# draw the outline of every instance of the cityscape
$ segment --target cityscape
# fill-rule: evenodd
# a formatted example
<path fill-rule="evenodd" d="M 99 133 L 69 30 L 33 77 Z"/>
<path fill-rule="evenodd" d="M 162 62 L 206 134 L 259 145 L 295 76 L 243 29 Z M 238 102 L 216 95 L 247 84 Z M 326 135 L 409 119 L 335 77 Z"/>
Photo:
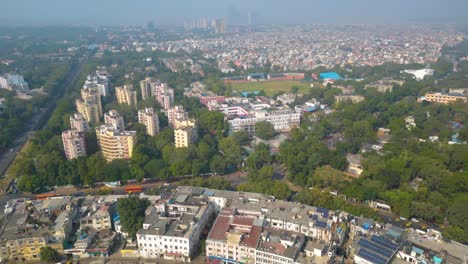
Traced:
<path fill-rule="evenodd" d="M 91 11 L 79 5 L 47 1 L 31 4 L 23 14 L 13 12 L 27 3 L 7 3 L 5 17 L 0 19 L 0 263 L 195 263 L 324 264 L 345 263 L 368 264 L 468 264 L 468 21 L 462 19 L 467 3 L 458 3 L 450 7 L 438 0 L 429 1 L 425 11 L 404 2 L 347 5 L 340 0 L 334 17 L 325 16 L 324 4 L 296 0 L 293 16 L 284 3 L 212 2 L 193 4 L 190 0 L 183 7 L 167 2 L 135 5 L 126 0 L 117 0 L 113 11 L 97 2 Z M 47 11 L 49 18 L 31 13 L 32 8 Z M 390 11 L 400 10 L 392 22 Z M 107 15 L 90 18 L 97 12 Z"/>

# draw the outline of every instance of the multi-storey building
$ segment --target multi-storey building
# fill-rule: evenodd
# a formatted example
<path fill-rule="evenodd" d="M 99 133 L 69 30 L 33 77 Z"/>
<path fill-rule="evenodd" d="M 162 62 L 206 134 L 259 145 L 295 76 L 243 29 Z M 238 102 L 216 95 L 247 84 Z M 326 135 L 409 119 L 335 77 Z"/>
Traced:
<path fill-rule="evenodd" d="M 96 98 L 86 98 L 84 99 L 77 99 L 75 102 L 77 110 L 85 119 L 88 123 L 95 124 L 99 122 L 100 116 L 99 107 L 98 102 L 94 99 Z"/>
<path fill-rule="evenodd" d="M 426 95 L 420 98 L 418 98 L 418 102 L 426 101 L 431 102 L 444 104 L 448 104 L 453 103 L 459 100 L 466 103 L 467 101 L 467 96 L 463 94 L 457 94 L 437 93 L 426 93 Z"/>
<path fill-rule="evenodd" d="M 196 142 L 198 138 L 198 133 L 195 119 L 185 119 L 183 120 L 176 120 L 174 132 L 175 143 L 175 147 L 177 148 L 188 147 Z"/>
<path fill-rule="evenodd" d="M 174 104 L 174 90 L 167 85 L 167 83 L 162 83 L 158 82 L 155 86 L 153 92 L 153 94 L 158 103 L 166 110 L 170 109 Z"/>
<path fill-rule="evenodd" d="M 9 74 L 0 75 L 0 88 L 7 89 L 7 90 L 24 92 L 29 90 L 28 84 L 24 79 L 22 75 L 12 74 L 7 73 Z"/>
<path fill-rule="evenodd" d="M 123 103 L 127 104 L 131 106 L 136 106 L 137 104 L 137 94 L 133 87 L 133 85 L 125 85 L 122 87 L 117 87 L 115 88 L 117 100 L 119 104 L 123 104 Z"/>
<path fill-rule="evenodd" d="M 91 227 L 97 230 L 110 229 L 112 228 L 111 215 L 110 217 L 109 210 L 109 206 L 105 205 L 102 205 L 98 208 L 94 208 L 88 212 L 88 214 L 80 219 L 80 228 L 89 227 Z"/>
<path fill-rule="evenodd" d="M 81 96 L 84 101 L 90 100 L 97 104 L 99 117 L 101 117 L 103 114 L 101 98 L 101 96 L 98 90 L 94 87 L 87 87 L 89 88 L 85 88 L 81 89 Z"/>
<path fill-rule="evenodd" d="M 357 95 L 336 95 L 335 97 L 335 101 L 338 103 L 343 102 L 347 102 L 358 103 L 364 100 L 365 98 L 363 96 Z"/>
<path fill-rule="evenodd" d="M 145 125 L 146 129 L 146 133 L 151 136 L 154 136 L 159 133 L 159 121 L 157 113 L 154 113 L 154 109 L 152 108 L 146 108 L 138 111 L 138 117 L 139 123 Z"/>
<path fill-rule="evenodd" d="M 236 117 L 228 121 L 230 129 L 230 133 L 241 131 L 246 131 L 253 136 L 255 133 L 255 123 L 262 121 L 266 121 L 271 123 L 276 131 L 285 132 L 289 131 L 292 127 L 298 127 L 300 124 L 300 113 L 297 113 L 289 109 L 279 110 L 272 111 L 258 110 L 249 115 Z M 245 113 L 247 111 L 244 109 Z"/>
<path fill-rule="evenodd" d="M 159 81 L 157 79 L 150 77 L 148 77 L 141 81 L 140 82 L 140 86 L 141 90 L 142 100 L 145 100 L 153 95 L 154 92 Z"/>
<path fill-rule="evenodd" d="M 108 95 L 109 77 L 109 76 L 106 69 L 104 68 L 100 68 L 98 69 L 97 69 L 94 75 L 88 75 L 85 81 L 83 88 L 93 88 L 97 90 L 100 95 L 104 97 Z"/>
<path fill-rule="evenodd" d="M 89 130 L 89 125 L 87 121 L 84 116 L 80 113 L 74 113 L 74 114 L 70 116 L 70 126 L 71 130 L 76 130 L 79 132 L 85 132 Z"/>
<path fill-rule="evenodd" d="M 67 130 L 62 133 L 62 137 L 63 145 L 66 157 L 69 160 L 74 159 L 80 156 L 86 156 L 87 152 L 86 151 L 86 143 L 85 139 L 84 132 L 80 132 L 76 130 Z"/>
<path fill-rule="evenodd" d="M 263 218 L 257 218 L 254 216 L 246 216 L 238 215 L 236 211 L 231 209 L 225 208 L 219 214 L 206 240 L 206 247 L 207 263 L 218 263 L 220 259 L 225 262 L 236 263 L 255 263 L 256 248 L 259 242 L 262 231 L 263 223 Z"/>
<path fill-rule="evenodd" d="M 103 155 L 107 162 L 117 159 L 130 159 L 133 153 L 133 149 L 137 142 L 136 131 L 121 131 L 117 129 L 114 125 L 102 125 L 96 128 L 96 132 L 98 143 L 101 149 Z"/>
<path fill-rule="evenodd" d="M 173 198 L 170 203 L 164 203 L 149 207 L 147 210 L 143 226 L 137 233 L 137 239 L 138 249 L 141 257 L 148 258 L 162 258 L 175 260 L 190 261 L 191 257 L 197 248 L 200 237 L 203 230 L 213 214 L 214 210 L 212 204 L 208 202 L 206 198 L 183 195 L 173 196 Z"/>
<path fill-rule="evenodd" d="M 188 113 L 184 110 L 183 106 L 182 106 L 177 105 L 172 108 L 171 108 L 166 111 L 166 114 L 168 118 L 168 122 L 170 126 L 174 127 L 176 122 L 176 120 L 183 120 L 188 118 Z"/>
<path fill-rule="evenodd" d="M 109 112 L 104 114 L 104 120 L 105 124 L 113 125 L 116 129 L 121 131 L 125 130 L 124 121 L 123 117 L 115 110 L 110 110 Z"/>
<path fill-rule="evenodd" d="M 293 264 L 298 263 L 298 258 L 305 241 L 304 235 L 297 233 L 288 231 L 272 229 L 273 228 L 265 228 L 262 233 L 255 252 L 255 263 L 260 264 Z"/>

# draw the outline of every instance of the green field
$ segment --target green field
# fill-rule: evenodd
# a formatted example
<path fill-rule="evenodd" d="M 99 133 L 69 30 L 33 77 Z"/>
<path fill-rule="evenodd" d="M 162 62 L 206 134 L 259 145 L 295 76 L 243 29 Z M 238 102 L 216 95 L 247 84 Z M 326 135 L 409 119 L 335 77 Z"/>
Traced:
<path fill-rule="evenodd" d="M 241 92 L 244 91 L 251 92 L 265 90 L 266 95 L 270 96 L 276 93 L 281 91 L 286 92 L 290 92 L 293 86 L 299 86 L 299 92 L 303 92 L 307 91 L 310 87 L 310 83 L 306 82 L 296 81 L 257 81 L 259 82 L 235 83 L 230 84 L 233 90 Z"/>

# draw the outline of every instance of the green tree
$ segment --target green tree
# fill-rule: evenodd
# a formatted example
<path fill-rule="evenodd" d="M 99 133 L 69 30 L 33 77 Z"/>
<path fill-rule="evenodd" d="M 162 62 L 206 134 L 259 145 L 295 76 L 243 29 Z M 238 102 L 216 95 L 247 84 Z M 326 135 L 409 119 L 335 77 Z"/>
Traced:
<path fill-rule="evenodd" d="M 260 121 L 255 124 L 255 132 L 256 136 L 262 139 L 267 140 L 271 139 L 275 136 L 275 132 L 273 124 L 267 121 Z"/>
<path fill-rule="evenodd" d="M 41 261 L 43 261 L 53 263 L 59 261 L 60 256 L 57 250 L 54 249 L 49 246 L 45 246 L 40 249 L 39 256 Z"/>
<path fill-rule="evenodd" d="M 144 220 L 146 210 L 151 203 L 146 199 L 141 199 L 135 196 L 131 196 L 133 197 L 123 198 L 119 199 L 117 205 L 117 209 L 120 216 L 122 226 L 124 231 L 128 233 L 130 237 L 134 240 L 136 237 L 137 230 L 141 228 Z"/>

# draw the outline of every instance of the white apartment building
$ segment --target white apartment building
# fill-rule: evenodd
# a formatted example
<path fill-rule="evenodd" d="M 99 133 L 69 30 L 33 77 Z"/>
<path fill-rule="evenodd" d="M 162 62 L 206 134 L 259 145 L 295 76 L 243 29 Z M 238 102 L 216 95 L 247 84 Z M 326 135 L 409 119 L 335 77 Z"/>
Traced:
<path fill-rule="evenodd" d="M 297 113 L 291 110 L 287 109 L 288 110 L 263 111 L 254 111 L 253 115 L 246 117 L 239 117 L 232 119 L 228 121 L 230 128 L 230 134 L 240 131 L 248 131 L 252 136 L 255 132 L 255 123 L 262 121 L 266 121 L 272 123 L 274 128 L 276 131 L 285 132 L 290 131 L 294 127 L 298 127 L 300 124 L 300 113 Z"/>
<path fill-rule="evenodd" d="M 214 208 L 206 199 L 185 195 L 178 195 L 173 198 L 171 203 L 164 203 L 147 209 L 145 220 L 143 224 L 143 228 L 137 232 L 137 239 L 138 249 L 141 257 L 146 258 L 160 258 L 183 261 L 190 261 L 191 256 L 197 248 L 201 233 L 214 212 Z"/>

